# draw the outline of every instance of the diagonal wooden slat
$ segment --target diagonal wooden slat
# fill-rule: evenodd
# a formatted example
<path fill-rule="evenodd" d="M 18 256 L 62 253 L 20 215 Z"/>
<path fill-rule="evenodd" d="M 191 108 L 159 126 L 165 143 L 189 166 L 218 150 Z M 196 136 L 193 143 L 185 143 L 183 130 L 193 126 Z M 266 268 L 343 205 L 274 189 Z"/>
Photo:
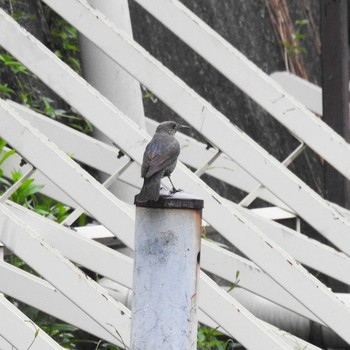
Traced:
<path fill-rule="evenodd" d="M 274 72 L 269 76 L 275 81 L 286 91 L 311 111 L 316 114 L 322 117 L 323 113 L 322 98 L 322 89 L 318 86 L 291 73 L 286 71 L 280 72 Z"/>
<path fill-rule="evenodd" d="M 3 338 L 0 335 L 0 349 L 5 350 L 13 350 L 13 346 L 9 343 Z"/>

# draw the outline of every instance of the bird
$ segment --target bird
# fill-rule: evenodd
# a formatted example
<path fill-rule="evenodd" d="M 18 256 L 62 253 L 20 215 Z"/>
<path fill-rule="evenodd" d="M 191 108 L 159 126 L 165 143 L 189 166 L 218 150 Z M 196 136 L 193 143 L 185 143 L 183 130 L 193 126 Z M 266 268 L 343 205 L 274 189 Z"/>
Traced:
<path fill-rule="evenodd" d="M 181 191 L 175 188 L 170 177 L 176 166 L 178 157 L 180 153 L 180 143 L 175 139 L 175 134 L 179 129 L 190 128 L 173 121 L 166 121 L 159 124 L 153 137 L 146 147 L 143 157 L 143 162 L 141 168 L 141 176 L 144 180 L 142 188 L 139 194 L 135 198 L 135 203 L 140 203 L 150 201 L 158 201 L 159 197 L 161 179 L 167 176 L 172 186 L 171 194 Z"/>

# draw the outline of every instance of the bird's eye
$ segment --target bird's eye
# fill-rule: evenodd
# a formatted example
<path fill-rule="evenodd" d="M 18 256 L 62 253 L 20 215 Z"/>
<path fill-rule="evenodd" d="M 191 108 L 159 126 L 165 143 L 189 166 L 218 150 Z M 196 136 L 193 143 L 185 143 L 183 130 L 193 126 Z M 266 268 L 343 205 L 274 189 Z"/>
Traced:
<path fill-rule="evenodd" d="M 175 122 L 172 126 L 172 129 L 175 129 L 176 126 Z"/>

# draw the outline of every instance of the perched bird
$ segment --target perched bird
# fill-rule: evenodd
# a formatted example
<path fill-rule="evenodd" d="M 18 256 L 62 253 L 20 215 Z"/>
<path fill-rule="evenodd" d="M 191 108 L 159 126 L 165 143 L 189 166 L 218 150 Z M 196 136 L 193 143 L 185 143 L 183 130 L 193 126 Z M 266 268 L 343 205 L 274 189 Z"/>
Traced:
<path fill-rule="evenodd" d="M 174 135 L 175 135 L 176 131 L 182 128 L 188 128 L 187 126 L 181 125 L 173 121 L 167 121 L 159 124 L 153 137 L 146 147 L 143 158 L 143 161 L 141 169 L 141 176 L 145 179 L 140 193 L 135 198 L 135 202 L 157 201 L 159 198 L 160 186 L 161 178 L 168 177 L 172 187 L 172 193 L 179 191 L 174 186 L 170 178 L 171 173 L 174 171 L 180 151 L 180 146 Z"/>

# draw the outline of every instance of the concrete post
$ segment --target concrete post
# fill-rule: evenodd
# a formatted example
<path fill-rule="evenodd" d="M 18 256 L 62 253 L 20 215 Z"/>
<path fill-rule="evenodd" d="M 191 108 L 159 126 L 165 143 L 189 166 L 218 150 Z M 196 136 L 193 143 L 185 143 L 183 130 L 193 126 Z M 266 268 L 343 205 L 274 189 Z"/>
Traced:
<path fill-rule="evenodd" d="M 201 224 L 203 201 L 184 193 L 177 193 L 169 197 L 164 191 L 157 202 L 148 202 L 142 205 L 138 204 L 136 210 L 135 249 L 132 312 L 131 335 L 131 350 L 138 350 L 171 349 L 194 350 L 197 346 L 197 284 L 199 268 L 200 252 Z"/>

